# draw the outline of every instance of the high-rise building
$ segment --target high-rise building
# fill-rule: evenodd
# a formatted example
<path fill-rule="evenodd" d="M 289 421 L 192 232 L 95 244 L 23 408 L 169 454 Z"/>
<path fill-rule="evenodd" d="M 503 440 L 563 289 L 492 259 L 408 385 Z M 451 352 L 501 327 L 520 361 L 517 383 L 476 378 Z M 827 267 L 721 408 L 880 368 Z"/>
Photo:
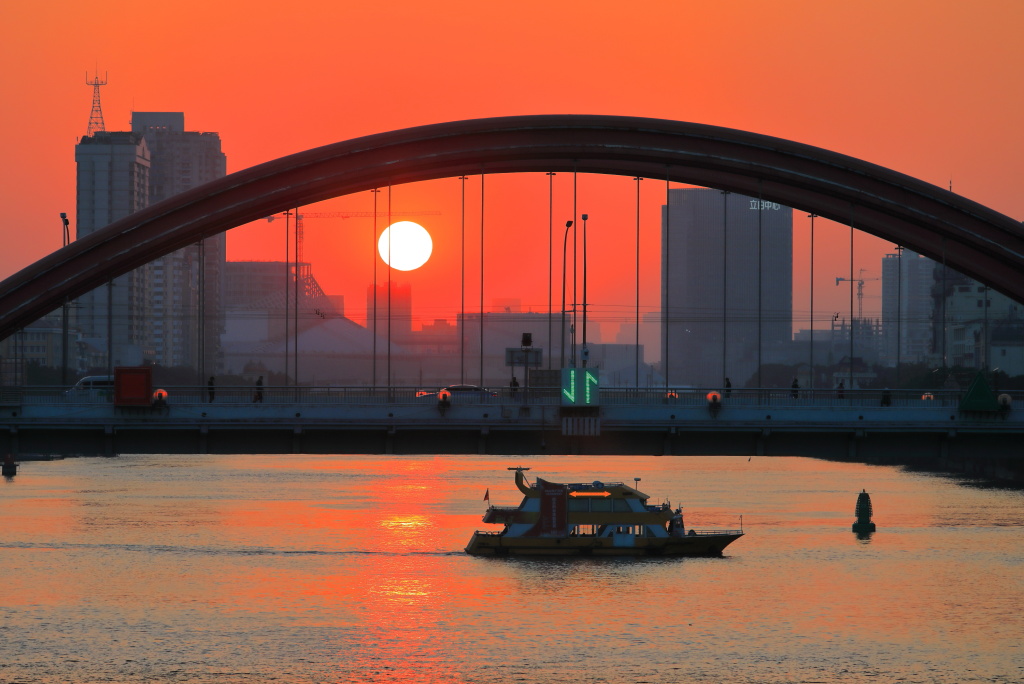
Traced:
<path fill-rule="evenodd" d="M 75 148 L 77 190 L 76 195 L 76 237 L 80 239 L 147 206 L 151 163 L 148 145 L 141 135 L 130 132 L 100 132 L 82 138 Z M 146 317 L 149 298 L 149 267 L 145 266 L 117 278 L 79 298 L 76 312 L 77 324 L 84 338 L 91 340 L 96 347 L 109 349 L 108 365 L 137 365 L 150 355 L 147 338 Z"/>
<path fill-rule="evenodd" d="M 662 206 L 662 368 L 669 384 L 720 387 L 727 376 L 735 387 L 757 381 L 758 363 L 782 362 L 792 337 L 792 209 L 756 198 L 704 188 L 669 190 L 668 206 Z"/>
<path fill-rule="evenodd" d="M 1006 371 L 1006 348 L 1013 346 L 1014 333 L 1016 329 L 1018 349 L 1024 341 L 1020 336 L 1020 321 L 1024 320 L 1024 306 L 1008 297 L 987 287 L 963 274 L 949 272 L 946 278 L 945 305 L 945 319 L 943 329 L 946 365 L 970 368 L 987 371 L 997 368 Z M 993 346 L 1000 347 L 997 356 L 993 356 Z M 996 338 L 1001 344 L 994 345 Z"/>
<path fill-rule="evenodd" d="M 223 298 L 226 252 L 226 235 L 220 233 L 158 259 L 150 264 L 151 292 L 149 315 L 151 341 L 156 362 L 165 366 L 192 366 L 204 376 L 207 370 L 214 372 L 221 366 L 221 337 L 225 327 Z M 144 138 L 149 148 L 151 164 L 148 193 L 150 205 L 226 175 L 226 160 L 218 133 L 185 131 L 184 112 L 133 112 L 131 132 Z"/>
<path fill-rule="evenodd" d="M 935 262 L 912 251 L 903 248 L 900 253 L 884 255 L 882 262 L 882 323 L 886 364 L 891 365 L 924 362 L 933 351 L 933 326 L 934 304 L 933 293 Z"/>
<path fill-rule="evenodd" d="M 376 285 L 376 294 L 372 283 L 367 289 L 367 326 L 378 338 L 402 345 L 408 341 L 412 333 L 412 300 L 411 285 L 390 281 L 390 291 L 388 283 Z"/>
<path fill-rule="evenodd" d="M 113 352 L 108 365 L 135 365 L 147 360 L 167 366 L 194 366 L 200 373 L 220 367 L 220 337 L 225 327 L 222 300 L 226 238 L 220 234 L 145 265 L 80 298 L 76 314 L 82 334 L 98 348 L 107 347 Z M 226 164 L 218 134 L 184 131 L 184 113 L 138 112 L 133 115 L 131 132 L 93 131 L 76 146 L 78 209 L 76 231 L 79 238 L 150 205 L 226 174 Z M 114 315 L 106 315 L 110 306 Z"/>

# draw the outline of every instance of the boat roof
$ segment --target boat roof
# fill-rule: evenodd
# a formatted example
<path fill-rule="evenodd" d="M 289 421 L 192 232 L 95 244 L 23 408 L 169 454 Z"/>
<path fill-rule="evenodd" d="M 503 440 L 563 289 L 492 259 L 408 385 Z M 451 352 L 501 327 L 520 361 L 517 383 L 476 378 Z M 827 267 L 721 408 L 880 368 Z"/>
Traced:
<path fill-rule="evenodd" d="M 537 478 L 533 484 L 527 484 L 522 474 L 522 469 L 517 469 L 516 476 L 517 487 L 528 497 L 540 497 L 542 488 L 549 487 L 564 487 L 570 495 L 587 496 L 609 496 L 613 498 L 638 498 L 644 500 L 650 499 L 648 495 L 622 482 L 607 482 L 596 480 L 589 483 L 559 483 Z"/>

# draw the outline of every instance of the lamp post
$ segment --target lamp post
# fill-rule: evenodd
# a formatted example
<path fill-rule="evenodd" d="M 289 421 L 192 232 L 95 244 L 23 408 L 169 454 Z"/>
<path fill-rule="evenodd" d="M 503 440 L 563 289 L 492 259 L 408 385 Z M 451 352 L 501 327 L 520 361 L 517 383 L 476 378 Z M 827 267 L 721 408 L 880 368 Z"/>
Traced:
<path fill-rule="evenodd" d="M 809 357 L 810 373 L 809 388 L 813 391 L 815 382 L 814 357 L 814 238 L 815 232 L 814 219 L 818 216 L 812 213 L 807 216 L 810 218 L 810 269 L 809 273 L 810 293 L 810 334 Z"/>
<path fill-rule="evenodd" d="M 460 342 L 460 383 L 465 384 L 465 308 L 465 183 L 468 177 L 463 175 L 458 177 L 461 182 L 461 297 L 460 304 L 461 324 L 459 328 Z"/>
<path fill-rule="evenodd" d="M 587 226 L 588 214 L 582 214 L 583 226 L 583 287 L 582 308 L 583 318 L 582 341 L 582 366 L 586 368 L 589 355 L 587 343 L 587 240 Z"/>
<path fill-rule="evenodd" d="M 561 343 L 560 368 L 564 368 L 565 364 L 565 320 L 566 314 L 565 305 L 566 283 L 565 284 L 566 268 L 567 238 L 569 230 L 573 225 L 573 221 L 566 221 L 565 231 L 563 239 L 563 257 L 562 280 L 561 315 Z"/>
<path fill-rule="evenodd" d="M 69 322 L 68 319 L 68 301 L 66 297 L 62 307 L 62 371 L 61 375 L 62 379 L 62 385 L 67 385 L 68 355 Z M 70 240 L 69 229 L 69 220 L 65 212 L 60 212 L 60 216 L 63 226 L 63 241 L 62 246 L 67 246 Z"/>
<path fill-rule="evenodd" d="M 635 258 L 636 262 L 635 275 L 635 367 L 635 388 L 639 389 L 640 378 L 639 375 L 639 356 L 640 294 L 640 183 L 643 179 L 638 176 L 633 178 L 636 182 L 636 239 Z"/>
<path fill-rule="evenodd" d="M 548 370 L 551 370 L 552 360 L 552 355 L 549 350 L 552 345 L 552 325 L 553 321 L 552 310 L 552 301 L 553 297 L 552 293 L 553 259 L 553 177 L 556 172 L 546 172 L 549 179 L 549 248 L 548 253 L 549 259 L 548 282 L 548 328 L 547 345 L 549 349 L 548 360 Z"/>
<path fill-rule="evenodd" d="M 724 190 L 720 192 L 723 197 L 723 231 L 722 235 L 723 249 L 722 280 L 722 371 L 721 376 L 723 380 L 728 377 L 727 366 L 728 315 L 728 299 L 727 295 L 728 277 L 728 196 L 731 192 Z"/>
<path fill-rule="evenodd" d="M 899 389 L 901 377 L 901 323 L 902 285 L 902 257 L 903 247 L 897 244 L 897 311 L 896 322 L 897 326 L 896 345 L 896 385 Z"/>
<path fill-rule="evenodd" d="M 378 187 L 371 190 L 373 194 L 373 237 L 372 242 L 373 256 L 372 260 L 373 264 L 372 317 L 372 379 L 371 386 L 376 390 L 377 374 L 377 297 L 378 293 L 377 272 L 378 249 L 377 242 L 378 238 L 377 233 L 377 207 L 378 195 L 381 191 Z"/>

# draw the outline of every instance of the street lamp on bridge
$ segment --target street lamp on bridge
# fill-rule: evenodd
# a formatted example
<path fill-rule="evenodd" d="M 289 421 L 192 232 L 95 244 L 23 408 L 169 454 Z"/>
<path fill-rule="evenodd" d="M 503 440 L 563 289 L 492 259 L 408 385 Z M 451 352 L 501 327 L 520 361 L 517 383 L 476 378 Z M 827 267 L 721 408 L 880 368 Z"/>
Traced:
<path fill-rule="evenodd" d="M 582 341 L 582 366 L 586 368 L 589 355 L 589 351 L 587 343 L 587 240 L 587 226 L 588 214 L 582 214 L 583 226 L 583 287 L 582 308 L 583 318 Z"/>
<path fill-rule="evenodd" d="M 563 239 L 563 257 L 562 280 L 561 315 L 561 344 L 560 367 L 564 369 L 565 363 L 565 314 L 566 316 L 565 301 L 566 285 L 565 281 L 566 273 L 566 263 L 567 241 L 568 233 L 573 224 L 572 220 L 566 222 L 565 231 Z"/>

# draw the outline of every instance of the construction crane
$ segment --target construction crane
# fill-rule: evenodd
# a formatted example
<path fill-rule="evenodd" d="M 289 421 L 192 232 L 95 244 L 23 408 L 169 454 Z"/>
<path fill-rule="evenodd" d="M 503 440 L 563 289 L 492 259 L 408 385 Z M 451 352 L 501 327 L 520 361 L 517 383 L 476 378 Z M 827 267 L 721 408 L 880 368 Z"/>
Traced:
<path fill-rule="evenodd" d="M 296 233 L 296 263 L 303 263 L 304 218 L 314 219 L 337 218 L 343 219 L 356 218 L 387 217 L 435 216 L 440 215 L 441 211 L 414 211 L 392 212 L 380 211 L 376 212 L 370 211 L 336 211 L 334 212 L 320 212 L 296 213 L 295 229 Z M 282 218 L 287 214 L 277 214 L 266 217 L 268 222 L 272 222 L 277 219 Z"/>
<path fill-rule="evenodd" d="M 867 269 L 860 269 L 859 273 L 860 277 L 851 279 L 850 278 L 836 277 L 836 283 L 837 287 L 841 282 L 857 282 L 858 318 L 863 320 L 863 293 L 864 283 L 867 281 L 876 281 L 881 279 L 877 277 L 864 278 L 863 275 Z"/>

